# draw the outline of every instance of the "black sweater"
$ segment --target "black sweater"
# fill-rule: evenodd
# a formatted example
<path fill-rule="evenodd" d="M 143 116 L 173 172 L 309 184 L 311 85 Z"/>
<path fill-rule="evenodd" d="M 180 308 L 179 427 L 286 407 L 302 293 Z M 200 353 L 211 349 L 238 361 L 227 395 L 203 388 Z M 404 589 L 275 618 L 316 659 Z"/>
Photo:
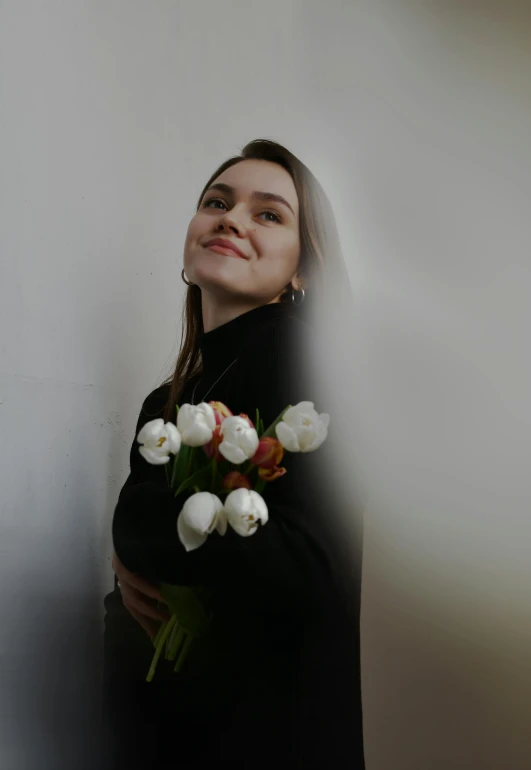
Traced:
<path fill-rule="evenodd" d="M 208 762 L 234 767 L 265 767 L 276 761 L 287 767 L 363 768 L 359 655 L 360 542 L 346 542 L 336 515 L 339 498 L 333 491 L 341 479 L 332 479 L 330 464 L 325 461 L 333 443 L 333 413 L 329 438 L 317 451 L 305 454 L 285 453 L 282 464 L 287 470 L 286 475 L 268 485 L 263 493 L 269 512 L 269 522 L 250 537 L 242 538 L 230 529 L 223 538 L 214 532 L 202 547 L 187 554 L 176 535 L 176 521 L 182 502 L 167 488 L 164 468 L 150 465 L 139 454 L 136 436 L 144 423 L 162 415 L 169 388 L 163 385 L 148 396 L 142 407 L 131 452 L 131 472 L 121 492 L 113 520 L 114 548 L 126 568 L 148 579 L 181 585 L 206 585 L 213 591 L 214 610 L 211 632 L 205 641 L 196 646 L 179 676 L 168 673 L 162 662 L 155 682 L 143 683 L 153 651 L 146 635 L 125 612 L 117 589 L 106 598 L 106 682 L 115 716 L 128 717 L 113 724 L 118 743 L 125 741 L 121 728 L 137 735 L 139 730 L 149 739 L 142 745 L 135 741 L 134 755 L 139 765 L 124 759 L 132 767 L 201 767 Z M 234 358 L 238 359 L 208 394 L 207 400 L 221 400 L 236 414 L 243 412 L 253 419 L 257 407 L 267 427 L 287 405 L 313 399 L 318 411 L 328 411 L 311 381 L 306 363 L 311 331 L 288 304 L 260 306 L 209 332 L 201 338 L 203 369 L 194 398 L 197 403 Z M 196 380 L 188 383 L 179 403 L 189 402 Z"/>

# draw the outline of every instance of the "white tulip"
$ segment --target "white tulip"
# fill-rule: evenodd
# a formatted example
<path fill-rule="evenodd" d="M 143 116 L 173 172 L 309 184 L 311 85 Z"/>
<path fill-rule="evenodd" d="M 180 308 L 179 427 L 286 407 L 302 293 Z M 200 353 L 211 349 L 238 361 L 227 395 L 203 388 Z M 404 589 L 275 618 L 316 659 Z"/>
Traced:
<path fill-rule="evenodd" d="M 267 523 L 268 519 L 268 511 L 266 503 L 263 499 L 257 492 L 243 488 L 238 488 L 230 493 L 225 500 L 225 510 L 228 522 L 235 531 L 241 536 L 246 537 L 255 533 L 259 525 Z"/>
<path fill-rule="evenodd" d="M 312 402 L 304 401 L 286 410 L 281 421 L 276 426 L 276 436 L 285 449 L 291 452 L 309 452 L 317 449 L 327 437 L 330 418 L 328 414 L 318 414 Z"/>
<path fill-rule="evenodd" d="M 146 423 L 139 432 L 137 439 L 140 444 L 139 451 L 146 461 L 155 465 L 160 465 L 168 463 L 170 459 L 169 454 L 177 454 L 181 446 L 181 436 L 176 426 L 172 422 L 164 423 L 163 419 L 159 418 Z"/>
<path fill-rule="evenodd" d="M 255 428 L 251 426 L 245 418 L 238 416 L 229 416 L 222 422 L 220 430 L 222 438 L 219 448 L 219 452 L 228 460 L 234 464 L 240 464 L 249 459 L 255 454 L 259 444 L 259 438 Z"/>
<path fill-rule="evenodd" d="M 197 405 L 184 404 L 180 407 L 177 418 L 177 426 L 181 434 L 182 442 L 186 445 L 192 447 L 202 446 L 210 441 L 216 426 L 216 422 L 215 413 L 212 407 L 207 403 L 204 402 Z"/>
<path fill-rule="evenodd" d="M 209 492 L 203 491 L 194 494 L 186 500 L 177 520 L 177 531 L 180 540 L 187 552 L 196 549 L 206 542 L 208 536 L 216 529 L 221 535 L 225 534 L 227 527 L 227 518 L 221 500 L 215 495 Z"/>

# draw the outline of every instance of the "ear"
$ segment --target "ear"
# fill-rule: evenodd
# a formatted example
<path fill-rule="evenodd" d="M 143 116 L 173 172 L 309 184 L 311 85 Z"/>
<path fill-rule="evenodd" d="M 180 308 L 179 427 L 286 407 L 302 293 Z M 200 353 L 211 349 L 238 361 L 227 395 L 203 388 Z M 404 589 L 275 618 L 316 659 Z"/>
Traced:
<path fill-rule="evenodd" d="M 304 289 L 304 282 L 301 276 L 298 273 L 292 278 L 290 288 L 294 289 L 296 291 L 300 291 L 303 287 Z"/>

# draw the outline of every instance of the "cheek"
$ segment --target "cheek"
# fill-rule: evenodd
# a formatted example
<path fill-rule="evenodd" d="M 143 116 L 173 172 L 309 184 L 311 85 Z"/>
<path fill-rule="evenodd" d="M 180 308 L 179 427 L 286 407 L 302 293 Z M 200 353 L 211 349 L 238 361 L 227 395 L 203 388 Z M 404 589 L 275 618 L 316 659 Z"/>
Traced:
<path fill-rule="evenodd" d="M 187 230 L 184 249 L 185 253 L 189 252 L 200 240 L 206 234 L 205 224 L 202 217 L 200 215 L 196 215 L 190 222 Z"/>
<path fill-rule="evenodd" d="M 282 237 L 271 241 L 264 249 L 264 254 L 269 257 L 270 263 L 281 267 L 286 274 L 292 275 L 296 270 L 298 265 L 300 252 L 300 245 L 298 236 L 294 234 L 282 234 Z"/>

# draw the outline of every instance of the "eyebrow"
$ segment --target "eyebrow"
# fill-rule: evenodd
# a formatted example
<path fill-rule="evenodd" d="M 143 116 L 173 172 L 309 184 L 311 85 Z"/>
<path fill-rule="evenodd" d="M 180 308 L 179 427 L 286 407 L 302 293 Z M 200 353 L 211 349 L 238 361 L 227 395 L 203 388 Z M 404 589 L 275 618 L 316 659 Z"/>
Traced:
<path fill-rule="evenodd" d="M 289 209 L 295 217 L 295 213 L 292 207 L 285 198 L 275 193 L 259 191 L 254 191 L 251 195 L 251 199 L 266 201 L 273 201 L 282 204 Z M 222 183 L 214 183 L 205 191 L 205 195 L 209 190 L 216 190 L 233 195 L 234 193 L 234 188 L 228 184 Z"/>

